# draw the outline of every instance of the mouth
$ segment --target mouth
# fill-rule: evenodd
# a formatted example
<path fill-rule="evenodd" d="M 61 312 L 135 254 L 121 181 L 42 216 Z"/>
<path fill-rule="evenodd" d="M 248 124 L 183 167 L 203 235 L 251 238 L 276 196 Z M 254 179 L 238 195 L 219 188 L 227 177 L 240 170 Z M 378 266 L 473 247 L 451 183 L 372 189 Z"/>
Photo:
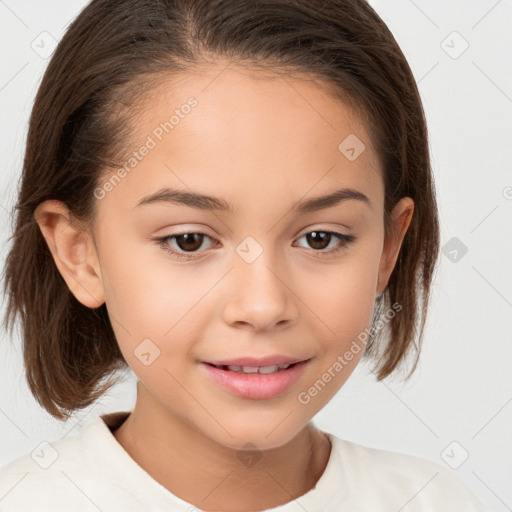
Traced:
<path fill-rule="evenodd" d="M 212 382 L 218 384 L 221 388 L 230 393 L 247 399 L 260 400 L 273 398 L 283 394 L 292 388 L 299 380 L 312 359 L 308 359 L 291 363 L 284 363 L 276 365 L 265 366 L 218 365 L 204 361 L 201 365 Z"/>
<path fill-rule="evenodd" d="M 271 374 L 280 372 L 288 369 L 293 367 L 302 362 L 306 362 L 309 360 L 292 363 L 286 363 L 277 365 L 263 366 L 252 366 L 230 365 L 216 365 L 212 363 L 204 363 L 224 371 L 229 371 L 247 374 L 252 374 L 256 373 L 263 374 Z"/>

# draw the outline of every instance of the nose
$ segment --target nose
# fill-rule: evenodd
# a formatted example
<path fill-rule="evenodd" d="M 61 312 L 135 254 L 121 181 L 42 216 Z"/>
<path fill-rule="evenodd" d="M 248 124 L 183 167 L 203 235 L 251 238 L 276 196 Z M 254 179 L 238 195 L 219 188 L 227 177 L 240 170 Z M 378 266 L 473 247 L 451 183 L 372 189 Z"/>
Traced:
<path fill-rule="evenodd" d="M 223 313 L 225 322 L 232 326 L 245 327 L 260 331 L 265 331 L 290 325 L 296 322 L 298 314 L 297 301 L 298 299 L 293 290 L 293 284 L 290 271 L 283 270 L 284 262 L 278 263 L 270 250 L 265 249 L 254 261 L 248 260 L 236 253 L 233 258 L 233 268 L 228 275 L 228 285 L 226 291 Z"/>

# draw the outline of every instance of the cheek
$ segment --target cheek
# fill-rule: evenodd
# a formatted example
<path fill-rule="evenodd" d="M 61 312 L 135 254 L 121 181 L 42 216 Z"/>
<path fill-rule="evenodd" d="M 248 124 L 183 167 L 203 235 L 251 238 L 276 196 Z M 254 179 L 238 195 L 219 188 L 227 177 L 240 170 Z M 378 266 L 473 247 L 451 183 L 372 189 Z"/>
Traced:
<path fill-rule="evenodd" d="M 121 243 L 113 245 L 102 267 L 108 279 L 104 279 L 106 302 L 112 325 L 120 348 L 126 361 L 141 380 L 158 378 L 160 365 L 171 369 L 190 349 L 190 341 L 199 338 L 204 321 L 198 319 L 208 319 L 208 313 L 205 309 L 208 301 L 203 299 L 219 278 L 209 268 L 192 271 L 168 260 L 163 250 L 155 247 L 125 247 Z M 147 359 L 155 361 L 149 366 L 144 366 Z M 163 378 L 169 378 L 168 374 L 164 374 Z"/>
<path fill-rule="evenodd" d="M 185 274 L 166 260 L 164 251 L 149 241 L 141 242 L 128 232 L 121 236 L 118 232 L 117 242 L 109 240 L 108 249 L 102 263 L 102 271 L 107 308 L 127 330 L 136 332 L 137 336 L 147 336 L 149 330 L 157 333 L 161 337 L 184 315 L 195 295 Z M 131 243 L 126 241 L 133 239 Z"/>
<path fill-rule="evenodd" d="M 330 383 L 312 405 L 318 410 L 325 405 L 349 377 L 361 358 L 367 342 L 375 303 L 375 289 L 378 271 L 380 241 L 369 236 L 350 253 L 337 264 L 324 268 L 321 277 L 321 286 L 310 286 L 311 305 L 319 318 L 316 324 L 315 333 L 317 337 L 319 353 L 319 364 L 316 368 L 314 382 L 318 379 Z M 311 390 L 314 394 L 317 390 Z"/>
<path fill-rule="evenodd" d="M 379 256 L 378 245 L 371 241 L 356 247 L 336 264 L 324 266 L 321 274 L 317 274 L 315 281 L 316 285 L 312 286 L 311 281 L 303 283 L 303 296 L 307 297 L 307 303 L 323 323 L 336 333 L 337 338 L 345 339 L 349 336 L 354 334 L 354 330 L 361 330 L 368 326 L 371 321 L 374 306 L 376 286 L 378 275 Z"/>
<path fill-rule="evenodd" d="M 374 305 L 374 298 L 372 293 L 364 292 L 360 286 L 360 281 L 355 273 L 337 281 L 331 281 L 331 285 L 328 290 L 321 293 L 319 291 L 310 298 L 314 306 L 311 308 L 317 316 L 316 323 L 319 328 L 315 330 L 319 340 L 323 339 L 324 352 L 330 353 L 331 360 L 334 355 L 341 354 L 370 326 Z"/>

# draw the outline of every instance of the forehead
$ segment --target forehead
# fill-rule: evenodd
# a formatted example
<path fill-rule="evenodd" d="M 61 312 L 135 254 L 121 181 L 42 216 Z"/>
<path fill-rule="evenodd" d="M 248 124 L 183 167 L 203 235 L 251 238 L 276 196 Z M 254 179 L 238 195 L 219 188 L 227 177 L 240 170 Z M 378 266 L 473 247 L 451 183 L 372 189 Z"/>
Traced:
<path fill-rule="evenodd" d="M 239 66 L 221 64 L 163 79 L 146 97 L 135 127 L 134 140 L 127 154 L 140 153 L 144 146 L 150 147 L 141 159 L 139 155 L 132 158 L 130 173 L 122 182 L 123 196 L 133 206 L 137 200 L 165 185 L 225 196 L 236 195 L 243 189 L 254 198 L 270 201 L 273 190 L 281 190 L 283 201 L 294 202 L 310 190 L 316 196 L 332 185 L 375 187 L 381 180 L 379 164 L 364 123 L 346 104 L 331 94 L 325 83 L 306 75 L 288 75 Z"/>
<path fill-rule="evenodd" d="M 303 73 L 245 67 L 232 64 L 219 64 L 181 73 L 160 81 L 146 96 L 140 127 L 145 133 L 157 123 L 185 105 L 190 98 L 194 98 L 199 106 L 193 109 L 194 116 L 183 126 L 194 129 L 196 135 L 202 134 L 200 123 L 209 128 L 216 127 L 216 133 L 232 132 L 243 126 L 244 133 L 264 135 L 279 133 L 280 139 L 287 134 L 298 140 L 301 136 L 311 139 L 333 135 L 335 140 L 350 130 L 369 142 L 367 128 L 358 115 L 334 93 L 335 86 L 317 77 Z"/>

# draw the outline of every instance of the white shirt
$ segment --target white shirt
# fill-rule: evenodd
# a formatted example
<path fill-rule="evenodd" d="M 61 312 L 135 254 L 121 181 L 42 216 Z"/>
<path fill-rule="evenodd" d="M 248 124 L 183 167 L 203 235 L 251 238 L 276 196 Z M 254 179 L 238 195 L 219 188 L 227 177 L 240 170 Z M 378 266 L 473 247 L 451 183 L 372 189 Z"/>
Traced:
<path fill-rule="evenodd" d="M 86 425 L 76 435 L 62 438 L 14 460 L 0 468 L 0 512 L 198 512 L 198 508 L 177 497 L 155 480 L 137 464 L 117 441 L 110 429 L 119 426 L 130 412 L 124 411 L 101 416 Z M 296 499 L 268 510 L 275 512 L 470 512 L 484 512 L 484 508 L 450 469 L 421 457 L 372 448 L 348 441 L 327 432 L 332 447 L 329 460 L 315 487 Z"/>

